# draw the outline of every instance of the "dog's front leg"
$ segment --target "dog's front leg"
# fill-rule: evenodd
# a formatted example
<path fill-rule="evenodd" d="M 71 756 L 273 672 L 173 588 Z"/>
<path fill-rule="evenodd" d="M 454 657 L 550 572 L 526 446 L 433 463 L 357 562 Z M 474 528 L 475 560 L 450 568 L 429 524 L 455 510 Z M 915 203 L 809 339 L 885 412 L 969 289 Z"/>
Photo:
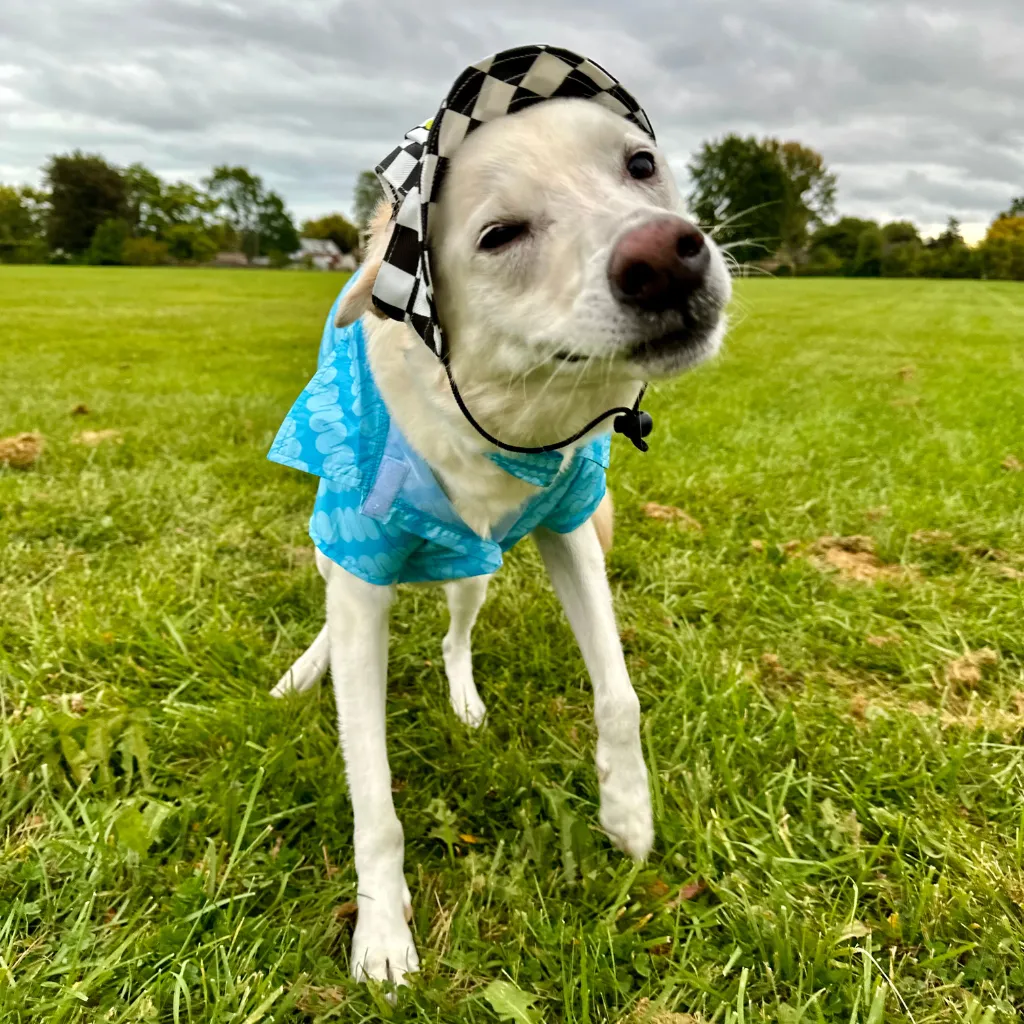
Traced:
<path fill-rule="evenodd" d="M 407 920 L 411 909 L 403 872 L 404 834 L 394 809 L 386 744 L 386 683 L 389 609 L 394 597 L 394 588 L 368 584 L 332 563 L 321 567 L 327 582 L 327 621 L 330 644 L 330 664 L 336 698 L 340 737 L 353 811 L 358 914 L 351 950 L 351 972 L 357 980 L 373 979 L 404 983 L 406 973 L 417 970 L 418 959 Z"/>
<path fill-rule="evenodd" d="M 574 532 L 564 535 L 541 529 L 534 532 L 535 540 L 579 645 L 592 680 L 595 702 L 595 720 L 598 733 L 596 755 L 601 801 L 600 822 L 617 846 L 639 861 L 646 857 L 653 843 L 653 826 L 648 781 L 639 734 L 640 704 L 628 676 L 615 619 L 601 547 L 593 523 L 589 520 Z"/>

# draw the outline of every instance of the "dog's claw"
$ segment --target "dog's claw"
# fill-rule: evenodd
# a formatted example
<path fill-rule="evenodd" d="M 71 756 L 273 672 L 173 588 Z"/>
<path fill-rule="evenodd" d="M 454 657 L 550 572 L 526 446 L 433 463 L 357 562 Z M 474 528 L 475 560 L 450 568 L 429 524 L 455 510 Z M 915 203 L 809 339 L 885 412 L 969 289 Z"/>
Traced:
<path fill-rule="evenodd" d="M 396 986 L 408 985 L 408 975 L 418 970 L 419 962 L 411 932 L 406 922 L 377 923 L 361 916 L 357 923 L 352 942 L 351 955 L 351 974 L 358 982 L 373 981 L 388 982 Z"/>

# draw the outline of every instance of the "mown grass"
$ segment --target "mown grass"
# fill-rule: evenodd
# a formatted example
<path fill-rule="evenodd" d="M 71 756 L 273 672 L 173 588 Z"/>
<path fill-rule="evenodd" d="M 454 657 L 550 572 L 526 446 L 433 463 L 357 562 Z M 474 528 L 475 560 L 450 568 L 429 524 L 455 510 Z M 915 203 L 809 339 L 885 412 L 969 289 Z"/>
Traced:
<path fill-rule="evenodd" d="M 48 439 L 44 458 L 30 471 L 0 470 L 0 823 L 0 1021 L 495 1021 L 484 987 L 502 978 L 536 999 L 522 1021 L 620 1022 L 644 1004 L 707 1021 L 1011 1021 L 1024 999 L 1024 476 L 1009 456 L 1024 462 L 1024 291 L 1018 286 L 971 282 L 741 281 L 729 351 L 716 364 L 652 393 L 655 441 L 647 457 L 616 441 L 612 476 L 619 526 L 610 568 L 629 663 L 642 702 L 659 840 L 649 865 L 635 870 L 598 833 L 589 694 L 583 667 L 529 542 L 509 557 L 476 630 L 476 670 L 491 717 L 479 734 L 460 727 L 447 706 L 438 650 L 446 619 L 438 593 L 413 589 L 395 609 L 391 661 L 390 744 L 423 972 L 396 1007 L 346 978 L 353 877 L 351 825 L 329 687 L 306 699 L 272 702 L 266 690 L 321 625 L 322 593 L 304 534 L 314 483 L 263 458 L 276 426 L 313 367 L 320 327 L 339 280 L 325 274 L 6 268 L 0 270 L 0 436 L 37 429 Z M 870 536 L 878 555 L 830 555 L 821 536 Z M 702 526 L 645 516 L 646 501 L 683 509 Z M 878 580 L 848 581 L 827 559 L 857 563 Z M 122 433 L 93 447 L 73 442 L 82 429 Z"/>

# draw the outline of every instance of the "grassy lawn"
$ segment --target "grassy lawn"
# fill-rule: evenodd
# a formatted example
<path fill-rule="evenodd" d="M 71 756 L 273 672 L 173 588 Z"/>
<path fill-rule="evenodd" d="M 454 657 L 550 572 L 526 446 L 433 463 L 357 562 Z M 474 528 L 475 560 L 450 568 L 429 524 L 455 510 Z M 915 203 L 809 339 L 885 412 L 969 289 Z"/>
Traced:
<path fill-rule="evenodd" d="M 636 870 L 598 832 L 589 688 L 579 655 L 528 541 L 506 561 L 475 633 L 477 677 L 491 717 L 478 735 L 460 726 L 448 708 L 439 651 L 446 618 L 440 592 L 413 589 L 399 598 L 392 635 L 389 732 L 423 972 L 396 1008 L 346 977 L 354 883 L 349 809 L 329 690 L 275 703 L 266 691 L 322 624 L 322 591 L 305 534 L 314 481 L 264 460 L 273 432 L 314 366 L 321 323 L 340 281 L 329 274 L 0 267 L 0 436 L 38 430 L 48 445 L 33 469 L 0 471 L 0 1022 L 498 1021 L 484 988 L 500 978 L 524 992 L 520 1023 L 638 1021 L 637 1004 L 666 1013 L 658 1023 L 773 1021 L 1012 1021 L 1024 998 L 1024 471 L 1024 286 L 975 282 L 741 281 L 728 351 L 716 364 L 653 391 L 654 443 L 647 457 L 616 440 L 611 478 L 619 515 L 610 571 L 632 676 L 641 698 L 659 838 L 650 864 Z"/>

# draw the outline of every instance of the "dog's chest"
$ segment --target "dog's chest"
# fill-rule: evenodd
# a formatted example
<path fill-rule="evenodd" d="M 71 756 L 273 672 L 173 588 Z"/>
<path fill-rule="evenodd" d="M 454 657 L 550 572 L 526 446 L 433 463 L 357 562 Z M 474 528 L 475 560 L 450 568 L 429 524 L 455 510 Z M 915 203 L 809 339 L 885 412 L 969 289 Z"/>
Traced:
<path fill-rule="evenodd" d="M 435 474 L 457 513 L 467 526 L 481 537 L 488 538 L 497 524 L 505 519 L 539 491 L 538 487 L 511 475 L 482 455 L 460 464 L 434 467 Z"/>

